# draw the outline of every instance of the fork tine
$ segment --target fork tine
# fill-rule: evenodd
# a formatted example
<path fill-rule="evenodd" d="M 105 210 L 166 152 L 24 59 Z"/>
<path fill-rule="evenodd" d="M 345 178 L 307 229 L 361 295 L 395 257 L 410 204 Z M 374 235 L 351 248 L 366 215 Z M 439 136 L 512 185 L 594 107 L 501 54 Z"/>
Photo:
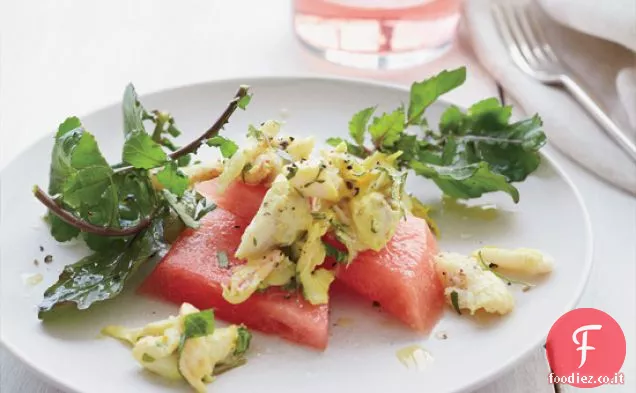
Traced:
<path fill-rule="evenodd" d="M 524 14 L 528 18 L 525 18 L 526 23 L 528 23 L 528 28 L 531 28 L 536 34 L 537 42 L 537 46 L 541 48 L 543 53 L 546 55 L 549 60 L 559 63 L 559 59 L 553 51 L 551 47 L 537 21 L 535 12 L 531 12 L 528 8 Z"/>
<path fill-rule="evenodd" d="M 520 7 L 514 10 L 513 13 L 518 23 L 521 27 L 522 32 L 529 42 L 530 49 L 534 55 L 539 61 L 550 62 L 552 59 L 549 58 L 548 54 L 544 52 L 543 47 L 543 43 L 537 39 L 537 34 L 535 34 L 536 28 L 532 27 L 528 19 L 528 11 L 526 7 Z"/>
<path fill-rule="evenodd" d="M 523 56 L 531 67 L 536 68 L 538 67 L 538 63 L 534 53 L 531 49 L 528 40 L 520 26 L 520 24 L 516 15 L 517 13 L 514 6 L 502 6 L 503 14 L 506 19 L 514 40 Z"/>
<path fill-rule="evenodd" d="M 514 63 L 525 72 L 531 75 L 536 74 L 520 50 L 514 38 L 509 24 L 505 16 L 501 5 L 493 3 L 491 8 L 493 17 L 501 35 Z"/>

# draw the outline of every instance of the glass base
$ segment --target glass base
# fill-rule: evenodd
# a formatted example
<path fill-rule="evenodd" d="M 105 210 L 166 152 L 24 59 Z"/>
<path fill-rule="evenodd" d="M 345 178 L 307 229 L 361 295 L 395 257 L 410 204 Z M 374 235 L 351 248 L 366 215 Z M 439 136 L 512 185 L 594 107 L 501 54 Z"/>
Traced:
<path fill-rule="evenodd" d="M 362 69 L 385 70 L 393 70 L 413 67 L 430 62 L 440 57 L 450 50 L 454 42 L 450 41 L 438 47 L 406 52 L 389 53 L 387 54 L 360 53 L 331 49 L 325 49 L 317 47 L 303 40 L 302 37 L 297 36 L 300 42 L 313 53 L 335 64 Z"/>

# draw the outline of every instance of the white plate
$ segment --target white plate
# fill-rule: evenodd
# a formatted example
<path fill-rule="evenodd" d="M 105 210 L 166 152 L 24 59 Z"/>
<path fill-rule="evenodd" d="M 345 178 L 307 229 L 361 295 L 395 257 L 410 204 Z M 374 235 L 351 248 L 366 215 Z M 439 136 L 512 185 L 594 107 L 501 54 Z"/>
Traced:
<path fill-rule="evenodd" d="M 473 219 L 468 211 L 444 210 L 438 217 L 442 232 L 441 249 L 466 253 L 483 244 L 538 248 L 553 255 L 557 262 L 556 271 L 529 292 L 516 291 L 517 306 L 512 314 L 504 318 L 476 319 L 461 317 L 448 310 L 436 329 L 449 335 L 447 340 L 419 338 L 384 314 L 374 311 L 368 301 L 342 297 L 333 298 L 332 323 L 343 317 L 353 320 L 350 325 L 332 327 L 329 347 L 323 354 L 256 333 L 250 360 L 246 366 L 226 374 L 209 386 L 216 393 L 257 391 L 302 392 L 364 391 L 369 392 L 456 392 L 481 385 L 509 367 L 542 343 L 552 323 L 578 301 L 591 267 L 591 231 L 588 216 L 579 195 L 566 176 L 549 157 L 545 157 L 539 169 L 519 187 L 522 201 L 516 206 L 506 194 L 492 194 L 473 203 L 495 203 L 500 210 L 492 220 Z M 46 185 L 52 137 L 45 138 L 32 146 L 2 172 L 1 217 L 1 341 L 24 362 L 61 387 L 81 393 L 190 391 L 184 384 L 165 385 L 162 380 L 141 371 L 126 347 L 111 339 L 97 338 L 100 328 L 108 324 L 139 325 L 176 312 L 176 306 L 138 297 L 131 289 L 117 299 L 63 321 L 44 326 L 36 317 L 36 307 L 46 287 L 56 279 L 64 264 L 73 263 L 86 252 L 82 246 L 55 244 L 41 218 L 45 210 L 30 194 L 33 184 Z M 248 124 L 274 118 L 287 120 L 284 131 L 298 135 L 315 134 L 318 140 L 345 134 L 350 116 L 358 109 L 378 104 L 380 110 L 389 110 L 409 99 L 406 90 L 384 85 L 333 79 L 295 78 L 267 78 L 206 83 L 152 94 L 142 98 L 145 107 L 171 110 L 188 139 L 205 130 L 221 111 L 240 83 L 250 84 L 255 95 L 247 111 L 236 112 L 225 133 L 243 136 Z M 103 152 L 115 163 L 119 157 L 122 141 L 120 108 L 117 104 L 83 117 L 85 127 L 96 135 Z M 423 372 L 405 368 L 396 357 L 396 350 L 419 342 L 435 359 Z M 438 203 L 441 195 L 427 180 L 411 176 L 408 188 L 427 202 Z M 22 283 L 24 273 L 43 273 L 44 281 L 33 288 Z M 432 125 L 447 104 L 437 103 L 427 114 Z M 52 253 L 55 262 L 35 267 L 32 260 Z"/>

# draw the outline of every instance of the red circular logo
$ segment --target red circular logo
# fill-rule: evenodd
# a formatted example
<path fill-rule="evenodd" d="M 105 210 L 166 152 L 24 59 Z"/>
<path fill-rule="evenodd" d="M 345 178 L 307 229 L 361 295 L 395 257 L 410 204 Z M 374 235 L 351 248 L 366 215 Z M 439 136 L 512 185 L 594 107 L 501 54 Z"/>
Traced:
<path fill-rule="evenodd" d="M 589 388 L 607 384 L 614 384 L 623 383 L 622 376 L 619 372 L 623 364 L 626 354 L 626 342 L 624 334 L 620 326 L 611 316 L 604 312 L 593 308 L 580 308 L 568 312 L 558 319 L 551 328 L 546 343 L 546 350 L 549 363 L 553 372 L 549 378 L 551 383 L 564 383 L 575 387 Z"/>

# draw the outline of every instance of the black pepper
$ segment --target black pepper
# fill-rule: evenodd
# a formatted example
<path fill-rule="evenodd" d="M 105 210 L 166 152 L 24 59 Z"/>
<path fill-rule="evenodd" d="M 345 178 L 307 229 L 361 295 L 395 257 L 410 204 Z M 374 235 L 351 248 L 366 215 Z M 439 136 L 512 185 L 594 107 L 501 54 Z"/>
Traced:
<path fill-rule="evenodd" d="M 346 168 L 349 170 L 352 170 L 353 168 L 353 166 L 352 165 L 348 165 Z"/>
<path fill-rule="evenodd" d="M 46 255 L 44 259 L 44 262 L 48 264 L 49 262 L 50 264 L 53 260 L 53 256 L 49 254 L 50 255 Z"/>
<path fill-rule="evenodd" d="M 347 189 L 351 190 L 353 187 L 353 183 L 349 181 L 346 181 L 345 184 L 347 188 Z"/>
<path fill-rule="evenodd" d="M 41 245 L 40 244 L 39 248 L 42 253 L 44 251 L 44 247 Z"/>

